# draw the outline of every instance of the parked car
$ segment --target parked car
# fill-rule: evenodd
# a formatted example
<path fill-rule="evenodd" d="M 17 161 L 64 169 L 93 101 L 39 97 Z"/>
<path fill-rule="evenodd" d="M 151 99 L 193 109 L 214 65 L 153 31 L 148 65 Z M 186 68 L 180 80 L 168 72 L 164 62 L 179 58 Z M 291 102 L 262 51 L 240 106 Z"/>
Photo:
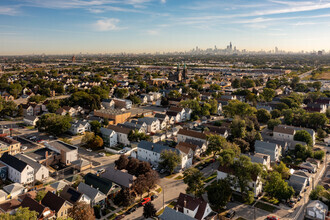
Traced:
<path fill-rule="evenodd" d="M 20 149 L 24 151 L 28 149 L 26 146 L 24 146 Z"/>
<path fill-rule="evenodd" d="M 131 213 L 136 211 L 136 207 L 134 207 L 130 208 L 127 212 L 126 210 L 126 214 L 131 214 Z"/>
<path fill-rule="evenodd" d="M 162 174 L 166 172 L 166 170 L 165 169 L 161 169 L 159 173 Z"/>
<path fill-rule="evenodd" d="M 103 169 L 100 169 L 96 172 L 99 174 L 106 172 L 105 171 L 105 169 L 101 168 Z"/>
<path fill-rule="evenodd" d="M 103 157 L 104 155 L 105 157 L 105 153 L 102 152 L 98 154 Z"/>
<path fill-rule="evenodd" d="M 92 152 L 92 149 L 88 148 L 89 149 L 85 149 L 87 150 L 85 151 Z"/>
<path fill-rule="evenodd" d="M 126 150 L 122 150 L 118 152 L 121 154 L 124 154 L 128 151 Z"/>
<path fill-rule="evenodd" d="M 126 216 L 123 214 L 118 216 L 113 220 L 119 220 L 124 218 Z"/>
<path fill-rule="evenodd" d="M 226 218 L 229 218 L 230 219 L 234 217 L 236 213 L 234 210 L 231 210 L 226 213 Z"/>
<path fill-rule="evenodd" d="M 151 201 L 152 201 L 155 199 L 159 197 L 156 195 L 152 195 L 151 197 Z"/>
<path fill-rule="evenodd" d="M 279 218 L 275 216 L 269 216 L 265 219 L 268 220 L 279 220 Z"/>

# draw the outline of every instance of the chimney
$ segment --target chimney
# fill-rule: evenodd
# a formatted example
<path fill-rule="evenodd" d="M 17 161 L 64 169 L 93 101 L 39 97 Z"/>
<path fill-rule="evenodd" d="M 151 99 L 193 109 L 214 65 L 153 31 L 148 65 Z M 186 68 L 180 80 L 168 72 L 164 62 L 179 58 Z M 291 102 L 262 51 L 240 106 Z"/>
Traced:
<path fill-rule="evenodd" d="M 184 207 L 186 207 L 186 199 L 184 197 Z"/>
<path fill-rule="evenodd" d="M 48 151 L 46 151 L 45 153 L 45 157 L 47 160 L 48 156 Z"/>
<path fill-rule="evenodd" d="M 152 152 L 154 149 L 154 145 L 152 145 Z"/>

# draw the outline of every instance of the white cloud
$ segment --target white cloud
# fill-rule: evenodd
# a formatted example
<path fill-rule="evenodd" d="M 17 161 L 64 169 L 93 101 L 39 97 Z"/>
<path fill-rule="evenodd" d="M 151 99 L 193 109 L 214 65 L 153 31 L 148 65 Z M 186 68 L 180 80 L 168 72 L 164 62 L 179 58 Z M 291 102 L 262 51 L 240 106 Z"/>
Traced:
<path fill-rule="evenodd" d="M 18 12 L 17 8 L 13 7 L 5 6 L 0 6 L 0 14 L 3 15 L 14 15 L 18 14 Z"/>
<path fill-rule="evenodd" d="M 152 36 L 159 35 L 159 31 L 157 30 L 148 30 L 145 32 L 149 35 L 154 35 Z"/>
<path fill-rule="evenodd" d="M 161 3 L 164 4 L 166 3 L 166 0 L 160 0 Z"/>
<path fill-rule="evenodd" d="M 113 18 L 104 18 L 106 19 L 101 19 L 96 22 L 95 27 L 98 31 L 108 31 L 117 30 L 120 28 L 118 27 L 117 26 L 118 22 L 119 24 L 119 19 Z"/>

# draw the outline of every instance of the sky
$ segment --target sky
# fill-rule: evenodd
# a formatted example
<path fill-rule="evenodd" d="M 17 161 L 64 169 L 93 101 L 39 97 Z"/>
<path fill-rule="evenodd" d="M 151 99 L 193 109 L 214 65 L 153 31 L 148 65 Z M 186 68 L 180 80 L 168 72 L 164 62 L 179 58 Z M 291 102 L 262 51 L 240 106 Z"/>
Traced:
<path fill-rule="evenodd" d="M 0 0 L 0 55 L 42 54 L 113 53 L 127 52 L 131 53 L 188 51 L 197 46 L 202 49 L 211 48 L 225 48 L 231 41 L 238 49 L 257 50 L 273 50 L 277 46 L 280 50 L 295 51 L 330 50 L 330 0 L 184 0 Z"/>

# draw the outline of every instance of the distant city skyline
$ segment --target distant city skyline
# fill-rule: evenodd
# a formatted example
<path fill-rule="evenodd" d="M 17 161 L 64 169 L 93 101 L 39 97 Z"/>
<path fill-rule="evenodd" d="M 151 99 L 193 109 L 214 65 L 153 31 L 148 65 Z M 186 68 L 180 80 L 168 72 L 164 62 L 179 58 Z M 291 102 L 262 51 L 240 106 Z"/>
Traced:
<path fill-rule="evenodd" d="M 220 0 L 97 0 L 2 0 L 0 4 L 0 55 L 51 54 L 105 53 L 123 53 L 187 52 L 197 47 L 205 49 L 210 48 L 214 49 L 214 44 L 220 49 L 225 49 L 230 41 L 240 50 L 257 51 L 263 50 L 268 51 L 285 51 L 299 52 L 304 51 L 324 51 L 328 53 L 330 49 L 330 0 Z"/>

